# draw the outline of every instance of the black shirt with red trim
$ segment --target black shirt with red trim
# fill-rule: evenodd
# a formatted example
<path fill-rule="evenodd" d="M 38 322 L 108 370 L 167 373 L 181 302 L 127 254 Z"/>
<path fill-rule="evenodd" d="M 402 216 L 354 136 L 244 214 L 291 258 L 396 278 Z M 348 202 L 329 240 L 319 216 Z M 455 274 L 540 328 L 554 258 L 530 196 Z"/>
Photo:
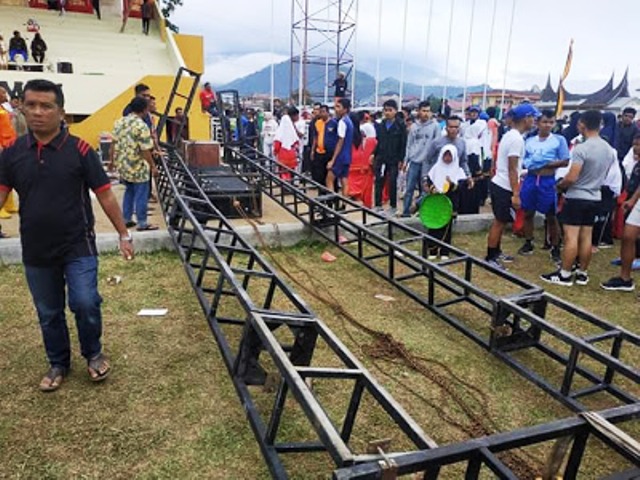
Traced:
<path fill-rule="evenodd" d="M 49 266 L 60 265 L 79 257 L 97 255 L 94 227 L 95 222 L 89 190 L 99 193 L 110 188 L 110 182 L 95 151 L 83 140 L 70 134 L 67 129 L 63 129 L 52 141 L 45 145 L 38 142 L 31 132 L 17 139 L 13 145 L 5 149 L 0 155 L 0 189 L 7 191 L 16 189 L 20 202 L 20 231 L 24 264 L 35 266 Z"/>

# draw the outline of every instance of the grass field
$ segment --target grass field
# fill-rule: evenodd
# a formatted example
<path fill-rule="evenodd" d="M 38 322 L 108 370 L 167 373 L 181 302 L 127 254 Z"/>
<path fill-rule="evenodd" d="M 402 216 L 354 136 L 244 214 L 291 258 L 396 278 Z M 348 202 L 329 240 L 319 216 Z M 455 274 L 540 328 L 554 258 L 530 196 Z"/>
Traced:
<path fill-rule="evenodd" d="M 105 344 L 115 366 L 114 375 L 103 385 L 91 385 L 83 362 L 74 347 L 74 371 L 59 392 L 43 395 L 35 388 L 46 368 L 39 330 L 21 267 L 0 267 L 0 373 L 0 478 L 266 478 L 268 473 L 215 344 L 175 255 L 157 252 L 127 264 L 114 255 L 101 258 L 100 288 L 104 298 Z M 566 409 L 476 345 L 343 254 L 331 265 L 320 261 L 323 245 L 311 244 L 273 252 L 297 281 L 308 282 L 308 271 L 316 278 L 316 288 L 326 288 L 360 323 L 391 334 L 430 365 L 427 378 L 403 365 L 372 357 L 372 340 L 336 315 L 331 308 L 294 288 L 433 438 L 441 444 L 467 439 L 470 435 L 454 423 L 465 423 L 465 417 L 446 391 L 452 392 L 479 410 L 482 401 L 497 431 L 506 431 L 572 415 Z M 639 332 L 638 300 L 631 294 L 604 294 L 596 284 L 616 271 L 607 265 L 614 251 L 596 255 L 589 287 L 548 288 L 553 292 L 631 330 Z M 294 455 L 286 463 L 295 478 L 326 478 L 333 467 L 323 454 L 303 458 Z M 610 455 L 605 458 L 596 444 L 588 456 L 580 478 L 595 478 L 625 467 L 625 462 Z M 361 447 L 385 430 L 378 411 L 364 409 L 352 442 Z M 552 267 L 545 252 L 536 252 L 536 256 L 516 262 L 510 270 L 531 280 Z M 342 399 L 331 385 L 318 382 L 314 392 L 327 403 L 330 415 Z M 479 255 L 484 251 L 484 235 L 467 235 L 454 239 L 457 245 Z M 535 469 L 543 463 L 550 444 L 526 451 L 527 462 Z M 169 315 L 157 318 L 136 317 L 137 310 L 144 307 L 167 307 Z M 294 414 L 285 434 L 302 435 L 309 431 Z M 123 275 L 123 282 L 116 286 L 106 285 L 106 276 Z M 505 239 L 505 251 L 514 252 L 519 244 L 513 239 Z M 396 298 L 392 303 L 373 298 L 379 292 Z M 461 472 L 452 468 L 444 478 L 459 478 Z M 454 373 L 446 389 L 437 381 Z M 397 449 L 405 445 L 395 437 L 391 448 Z M 640 359 L 633 357 L 624 360 L 638 366 Z M 447 363 L 452 372 L 445 371 L 437 362 Z M 267 411 L 271 404 L 258 402 Z"/>

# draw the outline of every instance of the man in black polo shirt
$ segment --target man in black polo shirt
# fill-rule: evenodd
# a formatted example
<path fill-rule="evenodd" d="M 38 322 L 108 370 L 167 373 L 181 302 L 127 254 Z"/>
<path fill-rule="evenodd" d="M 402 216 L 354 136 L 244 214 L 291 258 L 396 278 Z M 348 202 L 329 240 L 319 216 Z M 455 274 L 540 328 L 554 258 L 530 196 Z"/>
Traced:
<path fill-rule="evenodd" d="M 0 207 L 4 204 L 9 192 L 14 188 L 20 196 L 20 230 L 23 260 L 27 280 L 38 315 L 50 368 L 40 384 L 41 391 L 53 391 L 59 388 L 70 367 L 71 357 L 69 334 L 65 316 L 65 283 L 67 288 L 70 309 L 75 315 L 82 355 L 87 361 L 90 378 L 94 381 L 104 380 L 110 372 L 110 365 L 102 352 L 101 337 L 102 332 L 101 305 L 102 300 L 97 289 L 97 272 L 98 266 L 93 217 L 89 189 L 93 190 L 102 208 L 120 235 L 120 249 L 125 258 L 132 259 L 134 254 L 131 237 L 125 226 L 118 203 L 110 188 L 110 183 L 94 150 L 84 141 L 71 135 L 60 126 L 64 115 L 64 99 L 61 87 L 47 80 L 31 80 L 24 87 L 24 110 L 29 130 L 28 134 L 20 138 L 0 154 Z"/>

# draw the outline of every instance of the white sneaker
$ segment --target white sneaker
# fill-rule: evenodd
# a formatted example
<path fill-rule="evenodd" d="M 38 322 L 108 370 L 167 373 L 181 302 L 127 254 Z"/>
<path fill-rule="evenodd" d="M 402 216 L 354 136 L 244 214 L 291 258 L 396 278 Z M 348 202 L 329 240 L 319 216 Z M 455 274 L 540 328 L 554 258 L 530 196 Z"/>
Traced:
<path fill-rule="evenodd" d="M 441 255 L 440 260 L 442 261 L 446 261 L 450 259 L 451 258 L 447 255 Z"/>
<path fill-rule="evenodd" d="M 573 276 L 563 277 L 559 269 L 557 271 L 547 274 L 540 275 L 540 279 L 546 282 L 558 285 L 570 287 L 574 284 Z"/>
<path fill-rule="evenodd" d="M 489 265 L 497 269 L 502 270 L 507 270 L 505 266 L 497 259 L 487 259 L 486 262 Z"/>

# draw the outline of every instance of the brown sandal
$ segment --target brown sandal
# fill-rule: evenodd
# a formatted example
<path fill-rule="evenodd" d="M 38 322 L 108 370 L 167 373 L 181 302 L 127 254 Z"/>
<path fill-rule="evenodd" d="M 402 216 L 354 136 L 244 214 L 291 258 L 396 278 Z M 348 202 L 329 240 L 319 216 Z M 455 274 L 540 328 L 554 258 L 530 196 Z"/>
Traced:
<path fill-rule="evenodd" d="M 39 385 L 39 389 L 43 392 L 51 392 L 55 391 L 59 389 L 68 373 L 66 369 L 58 366 L 50 368 L 41 381 Z"/>
<path fill-rule="evenodd" d="M 154 231 L 159 229 L 159 227 L 155 225 L 149 224 L 147 226 L 143 227 L 138 227 L 136 230 L 140 232 L 145 231 Z"/>
<path fill-rule="evenodd" d="M 102 353 L 91 359 L 88 363 L 88 371 L 90 378 L 93 382 L 101 382 L 105 380 L 109 375 L 111 371 L 111 367 L 106 357 Z"/>

